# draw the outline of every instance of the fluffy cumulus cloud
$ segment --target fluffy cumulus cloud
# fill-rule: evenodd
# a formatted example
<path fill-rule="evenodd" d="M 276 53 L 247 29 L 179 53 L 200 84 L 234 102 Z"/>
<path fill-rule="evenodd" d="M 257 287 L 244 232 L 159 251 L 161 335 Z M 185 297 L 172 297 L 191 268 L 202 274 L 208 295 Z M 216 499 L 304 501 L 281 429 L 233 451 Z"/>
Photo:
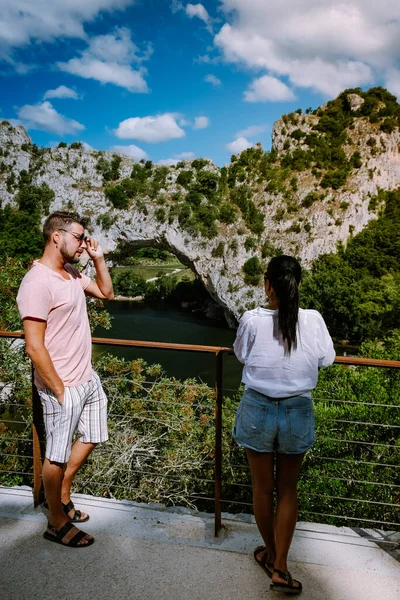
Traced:
<path fill-rule="evenodd" d="M 222 84 L 221 80 L 219 78 L 212 74 L 209 74 L 205 76 L 204 80 L 207 82 L 211 84 L 215 87 L 220 87 Z"/>
<path fill-rule="evenodd" d="M 295 100 L 295 96 L 292 90 L 284 83 L 275 77 L 266 75 L 254 80 L 247 91 L 244 94 L 244 99 L 248 102 L 283 101 Z"/>
<path fill-rule="evenodd" d="M 245 138 L 250 137 L 254 137 L 262 133 L 269 129 L 268 125 L 264 124 L 259 124 L 261 125 L 253 125 L 246 128 L 237 132 L 236 134 L 236 138 L 242 137 Z"/>
<path fill-rule="evenodd" d="M 230 143 L 226 144 L 226 148 L 233 154 L 237 154 L 248 148 L 249 148 L 254 145 L 253 144 L 243 137 L 239 137 Z"/>
<path fill-rule="evenodd" d="M 119 145 L 115 145 L 111 147 L 111 150 L 128 156 L 132 158 L 137 161 L 148 158 L 148 154 L 144 150 L 137 146 L 133 144 L 125 146 Z"/>
<path fill-rule="evenodd" d="M 185 11 L 187 15 L 191 18 L 196 17 L 203 21 L 207 26 L 210 22 L 210 18 L 208 13 L 204 6 L 202 4 L 198 4 L 194 5 L 195 4 L 188 3 L 185 8 Z"/>
<path fill-rule="evenodd" d="M 55 89 L 46 91 L 43 97 L 45 100 L 50 98 L 67 99 L 78 99 L 79 97 L 76 91 L 63 85 L 61 85 Z"/>
<path fill-rule="evenodd" d="M 36 0 L 32 2 L 25 0 L 1 0 L 0 7 L 0 30 L 0 58 L 13 64 L 12 50 L 29 44 L 33 42 L 52 42 L 59 39 L 68 38 L 85 38 L 84 23 L 92 20 L 103 11 L 112 11 L 123 9 L 134 3 L 134 0 L 85 0 L 84 2 L 76 0 Z"/>
<path fill-rule="evenodd" d="M 387 72 L 385 84 L 388 90 L 397 97 L 400 102 L 400 71 L 395 69 L 394 69 Z"/>
<path fill-rule="evenodd" d="M 345 88 L 367 85 L 387 76 L 395 67 L 400 48 L 399 26 L 400 22 L 400 2 L 393 0 L 383 0 L 379 4 L 372 0 L 350 0 L 346 3 L 341 0 L 304 0 L 300 3 L 296 0 L 282 0 L 278 3 L 271 0 L 221 0 L 226 21 L 214 39 L 215 46 L 219 49 L 225 61 L 247 67 L 251 71 L 260 72 L 254 83 L 260 82 L 264 74 L 277 78 L 285 77 L 290 85 L 301 88 L 309 88 L 331 98 Z M 247 99 L 253 101 L 264 100 L 263 85 L 258 83 L 258 89 L 249 89 Z"/>
<path fill-rule="evenodd" d="M 79 57 L 70 59 L 68 62 L 58 63 L 58 69 L 88 79 L 94 79 L 102 83 L 110 83 L 127 89 L 133 92 L 148 92 L 147 84 L 144 78 L 146 71 L 141 65 L 144 60 L 148 59 L 152 52 L 151 45 L 147 47 L 144 53 L 140 54 L 138 47 L 132 41 L 130 32 L 126 27 L 118 28 L 111 34 L 96 36 L 90 40 L 88 48 L 83 51 Z"/>
<path fill-rule="evenodd" d="M 210 123 L 209 118 L 205 116 L 199 116 L 194 118 L 193 127 L 195 129 L 203 129 L 208 127 Z"/>
<path fill-rule="evenodd" d="M 24 126 L 28 129 L 37 129 L 55 133 L 59 135 L 76 133 L 85 129 L 84 125 L 57 112 L 49 101 L 43 101 L 45 102 L 33 105 L 25 105 L 17 110 L 18 117 Z"/>
<path fill-rule="evenodd" d="M 150 143 L 156 143 L 183 137 L 185 136 L 185 131 L 176 123 L 177 115 L 172 113 L 167 113 L 156 116 L 136 117 L 129 118 L 121 122 L 115 131 L 115 135 L 121 139 L 135 139 Z"/>
<path fill-rule="evenodd" d="M 172 158 L 162 159 L 158 161 L 158 164 L 163 165 L 170 166 L 175 165 L 180 161 L 187 160 L 191 159 L 195 157 L 195 154 L 192 152 L 183 152 L 178 154 L 174 154 Z"/>

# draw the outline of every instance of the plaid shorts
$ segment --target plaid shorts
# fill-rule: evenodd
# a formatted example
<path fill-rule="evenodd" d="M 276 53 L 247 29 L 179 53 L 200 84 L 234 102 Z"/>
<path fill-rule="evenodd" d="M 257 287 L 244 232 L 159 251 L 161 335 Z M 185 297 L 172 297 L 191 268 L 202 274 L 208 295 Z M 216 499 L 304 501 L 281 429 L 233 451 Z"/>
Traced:
<path fill-rule="evenodd" d="M 53 391 L 49 389 L 38 389 L 43 409 L 43 414 L 46 433 L 46 450 L 45 455 L 47 459 L 53 462 L 66 463 L 69 459 L 75 428 L 80 434 L 79 440 L 85 443 L 100 443 L 108 440 L 107 417 L 107 399 L 97 374 L 93 371 L 92 379 L 88 382 L 77 386 L 65 387 L 63 402 L 61 406 Z"/>

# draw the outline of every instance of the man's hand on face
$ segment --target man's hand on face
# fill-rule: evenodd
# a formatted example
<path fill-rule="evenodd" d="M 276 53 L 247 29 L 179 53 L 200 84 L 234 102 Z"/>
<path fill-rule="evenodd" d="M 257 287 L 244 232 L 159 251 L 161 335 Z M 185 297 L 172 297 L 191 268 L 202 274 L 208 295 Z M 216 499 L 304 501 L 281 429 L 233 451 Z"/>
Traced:
<path fill-rule="evenodd" d="M 95 260 L 100 258 L 104 256 L 101 246 L 100 246 L 98 241 L 97 241 L 92 238 L 87 237 L 85 241 L 86 243 L 86 250 L 91 259 Z"/>

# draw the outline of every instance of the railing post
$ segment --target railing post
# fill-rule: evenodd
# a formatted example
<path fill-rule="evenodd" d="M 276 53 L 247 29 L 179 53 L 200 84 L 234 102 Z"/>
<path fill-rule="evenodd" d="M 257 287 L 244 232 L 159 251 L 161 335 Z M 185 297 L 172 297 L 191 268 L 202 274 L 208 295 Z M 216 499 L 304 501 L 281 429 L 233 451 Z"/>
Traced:
<path fill-rule="evenodd" d="M 33 467 L 34 483 L 33 488 L 34 506 L 35 508 L 41 504 L 44 500 L 44 491 L 42 477 L 42 462 L 44 458 L 44 428 L 42 407 L 40 400 L 34 381 L 33 365 L 32 368 L 32 405 L 33 421 L 32 430 L 33 452 Z"/>
<path fill-rule="evenodd" d="M 221 499 L 222 477 L 222 396 L 222 352 L 220 351 L 216 353 L 216 391 L 215 414 L 215 492 L 214 496 L 215 510 L 215 536 L 217 537 L 222 527 L 221 518 Z"/>

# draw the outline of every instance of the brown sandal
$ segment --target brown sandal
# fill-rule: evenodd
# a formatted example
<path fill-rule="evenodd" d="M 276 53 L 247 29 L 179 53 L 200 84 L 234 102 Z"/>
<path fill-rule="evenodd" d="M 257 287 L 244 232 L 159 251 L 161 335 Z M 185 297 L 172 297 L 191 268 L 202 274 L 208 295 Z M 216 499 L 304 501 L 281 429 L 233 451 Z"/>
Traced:
<path fill-rule="evenodd" d="M 283 592 L 287 594 L 300 594 L 302 590 L 302 585 L 300 581 L 294 580 L 288 570 L 286 573 L 275 568 L 274 567 L 273 572 L 279 574 L 277 575 L 288 583 L 270 583 L 270 590 Z M 293 585 L 295 581 L 298 585 L 297 586 Z"/>
<path fill-rule="evenodd" d="M 66 504 L 62 503 L 62 507 L 65 514 L 67 515 L 71 522 L 77 523 L 81 523 L 86 522 L 90 519 L 89 515 L 88 515 L 84 518 L 82 518 L 82 514 L 80 510 L 79 509 L 75 509 L 75 507 L 72 501 L 71 500 Z M 72 518 L 68 516 L 68 513 L 73 510 L 75 510 L 74 515 Z"/>
<path fill-rule="evenodd" d="M 48 522 L 48 531 L 44 532 L 43 537 L 47 540 L 69 547 L 80 548 L 86 547 L 91 545 L 95 542 L 94 538 L 88 539 L 86 544 L 78 544 L 88 534 L 78 529 L 73 525 L 71 521 L 69 521 L 58 530 Z M 78 532 L 67 542 L 62 541 L 68 533 L 74 527 Z M 53 533 L 49 533 L 50 530 Z"/>
<path fill-rule="evenodd" d="M 258 546 L 254 551 L 254 558 L 257 563 L 265 572 L 269 578 L 272 578 L 272 576 L 274 568 L 274 564 L 270 561 L 268 559 L 268 553 L 265 546 Z M 258 559 L 257 555 L 264 550 L 266 550 L 261 559 Z"/>

